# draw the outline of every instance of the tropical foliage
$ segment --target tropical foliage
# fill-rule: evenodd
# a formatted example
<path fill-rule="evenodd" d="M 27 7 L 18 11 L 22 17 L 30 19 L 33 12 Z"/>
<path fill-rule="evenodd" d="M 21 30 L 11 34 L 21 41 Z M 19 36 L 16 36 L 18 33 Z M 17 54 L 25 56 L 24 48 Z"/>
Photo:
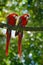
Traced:
<path fill-rule="evenodd" d="M 32 31 L 27 31 L 29 32 L 25 31 L 24 34 L 22 41 L 22 56 L 21 60 L 19 59 L 17 55 L 18 53 L 17 46 L 18 48 L 17 44 L 18 45 L 17 43 L 18 39 L 17 37 L 11 38 L 10 42 L 9 53 L 8 57 L 5 56 L 5 52 L 6 42 L 6 35 L 4 34 L 5 30 L 2 30 L 5 28 L 0 28 L 0 65 L 43 65 L 43 31 L 35 31 L 37 32 L 34 31 L 30 32 Z M 32 27 L 39 26 L 43 26 L 43 0 L 0 0 L 0 23 L 6 23 L 7 22 L 6 19 L 7 15 L 14 12 L 21 16 L 22 14 L 26 13 L 30 14 L 30 18 L 28 22 L 27 26 L 34 26 Z"/>

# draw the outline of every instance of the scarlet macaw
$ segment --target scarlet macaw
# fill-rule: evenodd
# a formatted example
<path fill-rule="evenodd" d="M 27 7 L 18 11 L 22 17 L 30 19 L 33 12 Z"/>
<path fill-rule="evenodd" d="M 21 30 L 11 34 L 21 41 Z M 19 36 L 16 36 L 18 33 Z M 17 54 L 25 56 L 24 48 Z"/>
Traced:
<path fill-rule="evenodd" d="M 11 13 L 13 14 L 9 14 L 7 17 L 7 23 L 10 25 L 15 26 L 18 15 L 15 13 Z M 6 45 L 6 56 L 8 56 L 8 50 L 10 42 L 11 34 L 11 29 L 10 31 L 7 27 L 6 36 L 7 36 Z"/>
<path fill-rule="evenodd" d="M 16 37 L 18 34 L 18 51 L 19 57 L 21 57 L 22 51 L 22 45 L 21 45 L 23 34 L 23 30 L 21 33 L 20 31 L 16 31 L 15 34 Z M 22 14 L 24 15 L 20 16 L 18 26 L 25 27 L 27 24 L 29 18 L 29 14 Z"/>

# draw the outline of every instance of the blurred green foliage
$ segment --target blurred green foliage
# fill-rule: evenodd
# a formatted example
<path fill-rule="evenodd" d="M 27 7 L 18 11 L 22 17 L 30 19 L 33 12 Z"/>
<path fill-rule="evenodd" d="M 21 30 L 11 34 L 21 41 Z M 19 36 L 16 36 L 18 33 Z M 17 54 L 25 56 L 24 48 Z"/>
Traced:
<path fill-rule="evenodd" d="M 9 54 L 7 58 L 5 55 L 5 49 L 6 43 L 5 45 L 6 41 L 6 36 L 2 34 L 1 30 L 2 31 L 4 29 L 0 29 L 0 61 L 0 65 L 43 65 L 43 32 L 42 31 L 40 32 L 41 31 L 34 32 L 36 31 L 30 32 L 32 31 L 24 32 L 24 36 L 22 40 L 22 56 L 21 60 L 19 59 L 17 55 L 18 53 L 17 46 L 18 48 L 17 44 L 18 46 L 17 41 L 18 41 L 17 37 L 11 39 L 9 50 Z M 28 22 L 27 26 L 35 26 L 33 27 L 38 26 L 43 26 L 43 0 L 0 0 L 0 22 L 6 22 L 6 16 L 9 14 L 14 12 L 18 14 L 19 15 L 21 15 L 25 13 L 29 13 L 30 15 L 30 20 Z"/>

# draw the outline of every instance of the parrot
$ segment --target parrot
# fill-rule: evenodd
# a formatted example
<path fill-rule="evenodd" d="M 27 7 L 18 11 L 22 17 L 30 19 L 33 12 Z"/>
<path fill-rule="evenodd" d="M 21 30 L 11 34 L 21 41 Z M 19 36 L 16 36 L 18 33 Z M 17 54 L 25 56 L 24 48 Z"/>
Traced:
<path fill-rule="evenodd" d="M 23 35 L 23 31 L 19 31 L 19 30 L 15 32 L 15 36 L 18 36 L 18 56 L 21 57 L 22 55 L 22 43 L 21 45 Z M 29 14 L 24 14 L 20 16 L 19 19 L 18 26 L 25 27 L 27 24 L 29 18 Z"/>
<path fill-rule="evenodd" d="M 14 13 L 9 14 L 6 18 L 7 18 L 7 24 L 12 25 L 10 26 L 15 26 L 16 25 L 16 21 L 18 16 L 18 14 Z M 8 50 L 10 42 L 11 34 L 11 30 L 7 28 L 6 35 L 6 39 L 7 37 L 6 42 L 6 53 L 5 51 L 7 57 L 8 55 Z"/>

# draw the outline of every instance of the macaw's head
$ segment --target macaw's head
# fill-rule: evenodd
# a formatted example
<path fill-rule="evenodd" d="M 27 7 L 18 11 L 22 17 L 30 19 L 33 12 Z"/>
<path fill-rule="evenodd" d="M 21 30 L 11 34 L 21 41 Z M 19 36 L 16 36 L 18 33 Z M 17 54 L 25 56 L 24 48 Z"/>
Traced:
<path fill-rule="evenodd" d="M 9 14 L 7 17 L 7 20 L 8 24 L 13 25 L 15 25 L 16 21 L 18 17 L 18 14 L 14 13 L 11 13 L 13 14 Z"/>
<path fill-rule="evenodd" d="M 23 16 L 22 17 L 26 19 L 28 22 L 28 20 L 30 16 L 29 14 L 23 14 Z"/>
<path fill-rule="evenodd" d="M 18 16 L 18 14 L 14 13 L 10 14 L 6 17 L 10 19 L 15 19 L 16 20 Z"/>
<path fill-rule="evenodd" d="M 20 22 L 22 26 L 25 26 L 27 23 L 30 16 L 28 15 L 30 14 L 22 14 L 24 15 L 20 16 L 19 22 Z"/>
<path fill-rule="evenodd" d="M 16 21 L 18 17 L 18 14 L 14 13 L 11 15 L 13 16 Z"/>

